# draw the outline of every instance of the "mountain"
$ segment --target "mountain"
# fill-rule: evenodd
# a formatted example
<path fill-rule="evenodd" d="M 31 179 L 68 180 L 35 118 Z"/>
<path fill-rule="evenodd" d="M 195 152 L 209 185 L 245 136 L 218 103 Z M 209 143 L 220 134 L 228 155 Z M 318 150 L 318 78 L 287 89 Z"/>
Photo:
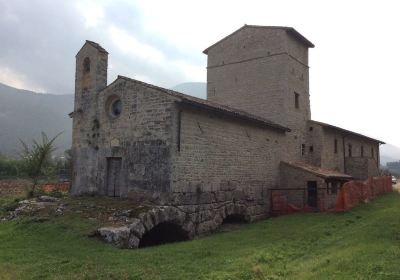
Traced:
<path fill-rule="evenodd" d="M 30 91 L 17 89 L 0 83 L 0 154 L 11 156 L 17 156 L 20 145 L 18 138 L 29 143 L 34 139 L 40 139 L 42 130 L 50 137 L 54 137 L 58 132 L 63 132 L 56 141 L 55 144 L 58 153 L 62 153 L 66 149 L 70 148 L 72 135 L 72 120 L 67 116 L 73 109 L 73 95 L 65 95 L 43 94 Z"/>
<path fill-rule="evenodd" d="M 387 162 L 391 162 L 398 161 L 400 160 L 400 148 L 396 146 L 389 144 L 385 144 L 380 147 L 380 154 L 381 164 L 385 166 Z"/>
<path fill-rule="evenodd" d="M 172 88 L 171 89 L 179 92 L 193 96 L 204 99 L 206 99 L 206 83 L 202 82 L 189 82 L 187 83 L 182 83 L 177 85 Z"/>

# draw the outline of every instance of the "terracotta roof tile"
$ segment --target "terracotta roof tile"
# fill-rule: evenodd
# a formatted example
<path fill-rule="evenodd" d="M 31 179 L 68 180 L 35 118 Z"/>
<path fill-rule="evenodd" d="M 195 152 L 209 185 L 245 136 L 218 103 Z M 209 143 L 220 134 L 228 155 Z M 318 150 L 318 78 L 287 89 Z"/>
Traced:
<path fill-rule="evenodd" d="M 321 122 L 312 120 L 309 121 L 309 122 L 320 125 L 324 127 L 325 127 L 340 131 L 343 133 L 347 134 L 351 134 L 360 137 L 365 138 L 369 140 L 383 144 L 386 144 L 383 141 L 366 136 L 352 131 L 341 128 L 336 126 Z"/>
<path fill-rule="evenodd" d="M 326 169 L 312 165 L 300 162 L 292 162 L 290 161 L 288 162 L 283 161 L 280 163 L 288 165 L 295 168 L 300 169 L 306 172 L 311 173 L 319 177 L 326 178 L 326 179 L 330 178 L 345 179 L 352 179 L 352 176 L 351 176 L 347 174 L 341 173 L 337 171 Z"/>
<path fill-rule="evenodd" d="M 189 105 L 196 107 L 200 107 L 204 109 L 213 111 L 221 113 L 229 116 L 259 124 L 274 129 L 284 132 L 286 131 L 290 131 L 290 129 L 281 125 L 275 123 L 262 117 L 256 116 L 247 112 L 230 107 L 213 102 L 199 98 L 191 96 L 178 92 L 160 87 L 140 81 L 134 79 L 119 75 L 117 79 L 121 78 L 127 80 L 158 90 L 180 99 L 181 103 Z"/>

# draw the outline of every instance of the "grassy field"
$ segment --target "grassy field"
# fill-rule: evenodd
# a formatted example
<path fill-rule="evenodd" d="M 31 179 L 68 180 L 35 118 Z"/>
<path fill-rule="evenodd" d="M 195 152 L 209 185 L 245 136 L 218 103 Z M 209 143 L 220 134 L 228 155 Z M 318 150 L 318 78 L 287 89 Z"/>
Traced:
<path fill-rule="evenodd" d="M 59 217 L 40 223 L 29 220 L 0 222 L 0 279 L 400 279 L 400 195 L 396 193 L 386 195 L 367 205 L 362 205 L 347 213 L 337 214 L 332 213 L 298 214 L 269 219 L 261 222 L 241 226 L 231 232 L 222 232 L 197 240 L 135 250 L 120 250 L 87 236 L 94 226 L 90 220 L 72 216 Z"/>

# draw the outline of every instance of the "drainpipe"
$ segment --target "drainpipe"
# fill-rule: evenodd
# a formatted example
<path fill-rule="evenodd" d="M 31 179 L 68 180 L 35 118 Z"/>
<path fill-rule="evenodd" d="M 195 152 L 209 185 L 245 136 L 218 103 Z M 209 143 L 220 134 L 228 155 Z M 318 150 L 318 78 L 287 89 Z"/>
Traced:
<path fill-rule="evenodd" d="M 377 158 L 376 162 L 377 162 L 378 173 L 380 170 L 380 147 L 381 143 L 378 143 Z"/>
<path fill-rule="evenodd" d="M 347 174 L 346 166 L 345 155 L 345 136 L 342 137 L 343 147 L 343 157 L 344 169 L 344 173 Z"/>

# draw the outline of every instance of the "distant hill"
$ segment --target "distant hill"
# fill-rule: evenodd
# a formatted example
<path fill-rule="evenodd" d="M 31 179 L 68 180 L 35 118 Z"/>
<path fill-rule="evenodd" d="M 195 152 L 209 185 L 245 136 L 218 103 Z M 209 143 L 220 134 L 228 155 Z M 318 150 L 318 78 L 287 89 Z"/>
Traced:
<path fill-rule="evenodd" d="M 391 162 L 398 161 L 400 160 L 400 148 L 396 146 L 389 144 L 385 144 L 380 147 L 381 160 L 381 164 L 385 166 L 387 162 Z"/>
<path fill-rule="evenodd" d="M 63 130 L 63 132 L 56 141 L 55 145 L 60 153 L 71 147 L 72 121 L 67 115 L 73 110 L 73 95 L 65 95 L 43 94 L 30 91 L 17 89 L 0 83 L 0 154 L 11 156 L 17 155 L 20 144 L 18 138 L 29 142 L 33 139 L 39 139 L 42 130 L 50 137 L 54 136 Z"/>
<path fill-rule="evenodd" d="M 17 155 L 19 144 L 18 138 L 28 142 L 35 138 L 38 139 L 42 130 L 50 137 L 51 137 L 62 131 L 64 132 L 58 139 L 56 143 L 59 153 L 71 147 L 72 129 L 72 120 L 67 116 L 73 109 L 73 95 L 42 94 L 30 91 L 17 89 L 0 83 L 0 154 L 12 156 Z M 195 82 L 179 84 L 170 89 L 204 99 L 206 98 L 206 83 Z M 381 145 L 381 163 L 384 167 L 388 161 L 396 161 L 400 160 L 400 148 L 389 144 Z"/>
<path fill-rule="evenodd" d="M 200 98 L 205 99 L 206 99 L 206 83 L 202 82 L 190 82 L 186 83 L 182 83 L 177 85 L 170 89 L 183 93 Z"/>

